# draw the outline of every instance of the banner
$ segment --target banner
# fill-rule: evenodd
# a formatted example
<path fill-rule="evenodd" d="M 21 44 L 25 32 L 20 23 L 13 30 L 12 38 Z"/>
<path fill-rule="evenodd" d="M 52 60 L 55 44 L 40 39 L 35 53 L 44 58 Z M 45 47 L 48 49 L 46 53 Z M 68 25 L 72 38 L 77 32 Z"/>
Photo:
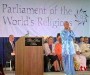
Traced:
<path fill-rule="evenodd" d="M 74 32 L 76 36 L 76 37 L 85 36 L 90 37 L 90 7 L 90 0 L 2 0 L 0 3 L 0 37 L 7 37 L 11 34 L 12 34 L 16 37 L 20 37 L 25 35 L 28 34 L 30 35 L 28 36 L 52 36 L 56 37 L 57 33 L 59 33 L 64 29 L 63 24 L 64 21 L 69 21 L 71 28 Z"/>

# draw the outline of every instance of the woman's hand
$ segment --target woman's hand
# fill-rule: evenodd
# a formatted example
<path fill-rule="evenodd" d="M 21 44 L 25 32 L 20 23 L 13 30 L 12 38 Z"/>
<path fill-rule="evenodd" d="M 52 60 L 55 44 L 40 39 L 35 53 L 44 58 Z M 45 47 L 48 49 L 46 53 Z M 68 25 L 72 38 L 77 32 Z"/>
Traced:
<path fill-rule="evenodd" d="M 57 54 L 53 53 L 51 54 L 55 56 Z"/>

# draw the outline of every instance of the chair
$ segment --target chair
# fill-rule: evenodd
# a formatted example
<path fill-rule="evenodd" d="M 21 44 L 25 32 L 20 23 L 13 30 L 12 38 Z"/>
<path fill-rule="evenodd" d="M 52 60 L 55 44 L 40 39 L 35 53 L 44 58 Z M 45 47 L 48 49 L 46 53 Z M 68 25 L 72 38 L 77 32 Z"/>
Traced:
<path fill-rule="evenodd" d="M 51 59 L 47 59 L 49 58 L 45 55 L 44 56 L 44 72 L 50 72 L 51 70 L 52 65 L 51 64 Z"/>
<path fill-rule="evenodd" d="M 10 61 L 6 61 L 5 69 L 6 71 L 6 68 L 9 68 L 10 72 L 12 69 L 11 63 L 12 65 L 11 61 L 10 59 Z M 10 67 L 7 66 L 8 64 L 9 66 Z"/>
<path fill-rule="evenodd" d="M 54 67 L 51 63 L 51 59 L 49 59 L 48 64 L 48 71 L 50 72 L 54 72 L 55 71 Z"/>
<path fill-rule="evenodd" d="M 48 64 L 48 71 L 50 72 L 52 67 L 51 60 L 52 59 L 49 59 Z"/>

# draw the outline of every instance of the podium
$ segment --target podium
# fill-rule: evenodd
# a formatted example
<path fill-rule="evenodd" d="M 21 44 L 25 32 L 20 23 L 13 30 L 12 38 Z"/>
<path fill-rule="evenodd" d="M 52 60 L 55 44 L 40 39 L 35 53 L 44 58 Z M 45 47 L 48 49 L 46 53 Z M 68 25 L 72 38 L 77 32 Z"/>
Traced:
<path fill-rule="evenodd" d="M 15 63 L 16 67 L 15 68 L 16 70 L 15 75 L 43 75 L 43 70 L 44 72 L 43 67 L 43 51 L 42 44 L 43 40 L 42 42 L 42 37 L 22 37 L 18 39 L 15 45 Z"/>

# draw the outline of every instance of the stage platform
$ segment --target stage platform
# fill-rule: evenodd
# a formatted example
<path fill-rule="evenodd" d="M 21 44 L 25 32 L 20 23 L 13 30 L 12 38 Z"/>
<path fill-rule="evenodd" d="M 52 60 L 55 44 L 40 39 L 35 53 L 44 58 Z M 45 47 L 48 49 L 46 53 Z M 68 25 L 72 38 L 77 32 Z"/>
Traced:
<path fill-rule="evenodd" d="M 44 75 L 64 75 L 64 73 L 62 72 L 44 72 Z M 77 70 L 76 75 L 90 75 L 90 71 L 78 71 Z M 15 75 L 15 71 L 5 71 L 5 75 Z"/>

